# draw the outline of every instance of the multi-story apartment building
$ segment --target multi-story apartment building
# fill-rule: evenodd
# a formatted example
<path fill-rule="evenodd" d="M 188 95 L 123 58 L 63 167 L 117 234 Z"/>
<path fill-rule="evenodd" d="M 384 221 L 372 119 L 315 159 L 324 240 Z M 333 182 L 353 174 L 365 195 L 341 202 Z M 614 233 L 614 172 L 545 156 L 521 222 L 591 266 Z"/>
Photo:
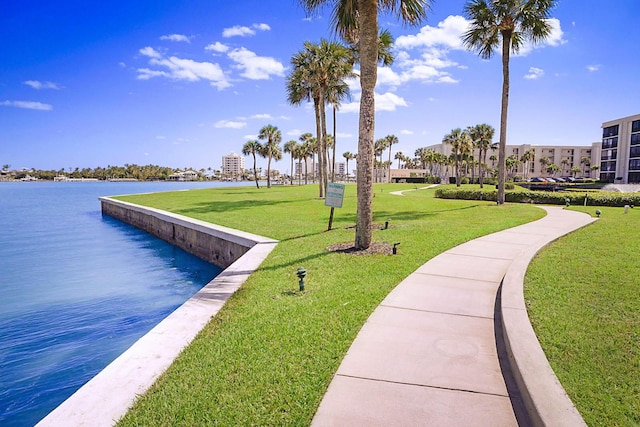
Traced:
<path fill-rule="evenodd" d="M 519 161 L 514 170 L 510 171 L 510 175 L 530 178 L 538 176 L 542 177 L 555 176 L 569 176 L 588 177 L 596 179 L 600 176 L 597 170 L 591 167 L 595 165 L 600 165 L 601 142 L 595 142 L 590 145 L 574 146 L 533 145 L 527 144 L 506 146 L 506 156 L 515 158 Z M 452 146 L 445 144 L 437 144 L 427 147 L 448 156 L 452 153 Z M 487 152 L 487 163 L 489 167 L 497 167 L 498 149 Z M 520 161 L 528 150 L 533 153 L 533 160 L 527 161 Z M 549 166 L 554 163 L 559 169 L 554 172 L 549 171 Z M 581 172 L 576 172 L 575 168 L 579 168 Z M 477 151 L 473 154 L 477 157 Z"/>
<path fill-rule="evenodd" d="M 640 114 L 630 116 L 602 123 L 602 153 L 600 165 L 600 179 L 604 181 L 620 183 L 640 183 Z"/>
<path fill-rule="evenodd" d="M 231 177 L 238 177 L 242 175 L 244 171 L 245 163 L 244 157 L 236 153 L 233 153 L 222 157 L 222 172 L 224 176 Z"/>

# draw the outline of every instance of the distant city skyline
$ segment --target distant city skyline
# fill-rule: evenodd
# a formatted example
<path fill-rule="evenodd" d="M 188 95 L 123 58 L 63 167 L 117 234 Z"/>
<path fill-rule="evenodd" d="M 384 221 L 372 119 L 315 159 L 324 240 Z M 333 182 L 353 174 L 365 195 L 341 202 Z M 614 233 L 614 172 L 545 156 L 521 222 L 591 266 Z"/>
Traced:
<path fill-rule="evenodd" d="M 3 66 L 0 76 L 0 163 L 13 168 L 61 169 L 130 164 L 220 169 L 222 156 L 240 152 L 245 141 L 256 137 L 260 128 L 269 123 L 281 129 L 283 143 L 305 132 L 316 133 L 312 106 L 292 107 L 286 102 L 285 84 L 292 55 L 301 50 L 304 40 L 333 39 L 329 8 L 318 16 L 307 17 L 297 1 L 189 2 L 114 1 L 108 4 L 79 5 L 55 0 L 45 3 L 30 0 L 4 5 L 0 20 Z M 601 123 L 640 112 L 640 61 L 636 55 L 640 37 L 635 30 L 640 4 L 635 0 L 621 0 L 604 5 L 593 0 L 574 2 L 560 0 L 552 16 L 553 34 L 543 45 L 526 47 L 511 60 L 511 85 L 508 144 L 561 145 L 587 145 L 602 139 Z M 378 69 L 376 139 L 394 133 L 400 140 L 393 148 L 411 157 L 416 149 L 440 143 L 444 135 L 454 128 L 487 123 L 498 129 L 500 117 L 501 66 L 499 56 L 486 61 L 463 48 L 460 38 L 468 23 L 462 15 L 464 1 L 435 2 L 426 22 L 417 27 L 407 27 L 382 15 L 379 24 L 394 35 L 396 61 L 392 67 Z M 338 114 L 337 153 L 357 152 L 359 82 L 352 82 L 352 99 L 344 102 Z M 288 154 L 271 166 L 287 174 L 291 165 Z M 266 160 L 259 159 L 258 167 L 266 167 Z"/>

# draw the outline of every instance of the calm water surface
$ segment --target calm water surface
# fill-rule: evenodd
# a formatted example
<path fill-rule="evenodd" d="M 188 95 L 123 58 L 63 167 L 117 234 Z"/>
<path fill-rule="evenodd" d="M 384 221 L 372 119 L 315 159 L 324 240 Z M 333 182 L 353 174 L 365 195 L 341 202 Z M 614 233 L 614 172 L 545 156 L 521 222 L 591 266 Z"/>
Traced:
<path fill-rule="evenodd" d="M 101 215 L 98 196 L 184 189 L 216 185 L 200 183 L 0 183 L 0 426 L 32 426 L 52 410 L 219 273 L 219 269 L 181 250 L 117 220 Z"/>

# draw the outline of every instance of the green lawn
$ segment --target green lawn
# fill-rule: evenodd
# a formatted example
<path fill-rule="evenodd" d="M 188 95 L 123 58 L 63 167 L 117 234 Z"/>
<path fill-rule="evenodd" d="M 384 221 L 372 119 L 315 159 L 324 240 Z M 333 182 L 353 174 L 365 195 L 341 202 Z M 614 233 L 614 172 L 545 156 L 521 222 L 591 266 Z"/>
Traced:
<path fill-rule="evenodd" d="M 265 261 L 152 388 L 120 422 L 120 426 L 277 425 L 308 425 L 332 377 L 348 348 L 366 319 L 393 287 L 430 258 L 458 244 L 483 235 L 540 218 L 544 212 L 530 205 L 512 204 L 500 206 L 490 202 L 433 199 L 433 190 L 412 191 L 403 196 L 390 195 L 389 191 L 415 188 L 411 185 L 375 185 L 374 220 L 378 227 L 373 233 L 375 242 L 400 243 L 398 255 L 356 255 L 326 251 L 331 244 L 353 241 L 356 209 L 355 185 L 347 186 L 344 208 L 335 210 L 334 230 L 327 232 L 329 210 L 317 196 L 317 185 L 265 188 L 240 187 L 121 197 L 127 201 L 147 205 L 277 239 L 281 242 Z M 298 293 L 295 269 L 303 265 L 308 271 L 306 292 Z M 388 230 L 379 230 L 388 218 L 391 224 Z"/>
<path fill-rule="evenodd" d="M 640 426 L 640 261 L 640 209 L 631 209 L 625 216 L 623 208 L 600 207 L 601 219 L 590 226 L 563 238 L 541 252 L 530 265 L 525 282 L 525 294 L 532 323 L 550 363 L 573 402 L 590 426 Z M 574 209 L 594 214 L 596 207 Z"/>

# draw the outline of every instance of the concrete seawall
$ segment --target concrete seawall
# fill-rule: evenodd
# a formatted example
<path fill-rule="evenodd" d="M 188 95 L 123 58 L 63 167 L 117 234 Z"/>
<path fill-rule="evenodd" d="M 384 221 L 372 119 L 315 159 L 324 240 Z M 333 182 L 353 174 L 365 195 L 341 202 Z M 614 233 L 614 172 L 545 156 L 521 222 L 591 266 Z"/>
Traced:
<path fill-rule="evenodd" d="M 199 257 L 226 269 L 202 289 L 136 342 L 127 350 L 38 423 L 38 427 L 80 426 L 101 427 L 111 426 L 126 413 L 137 397 L 146 391 L 225 304 L 226 300 L 238 289 L 259 266 L 277 244 L 275 240 L 219 226 L 163 211 L 120 201 L 105 197 L 100 199 L 103 213 L 114 217 L 142 229 Z"/>
<path fill-rule="evenodd" d="M 219 267 L 226 268 L 247 252 L 251 247 L 265 238 L 250 234 L 156 209 L 141 206 L 117 200 L 107 197 L 101 197 L 102 213 L 113 217 L 143 230 L 198 257 Z"/>

